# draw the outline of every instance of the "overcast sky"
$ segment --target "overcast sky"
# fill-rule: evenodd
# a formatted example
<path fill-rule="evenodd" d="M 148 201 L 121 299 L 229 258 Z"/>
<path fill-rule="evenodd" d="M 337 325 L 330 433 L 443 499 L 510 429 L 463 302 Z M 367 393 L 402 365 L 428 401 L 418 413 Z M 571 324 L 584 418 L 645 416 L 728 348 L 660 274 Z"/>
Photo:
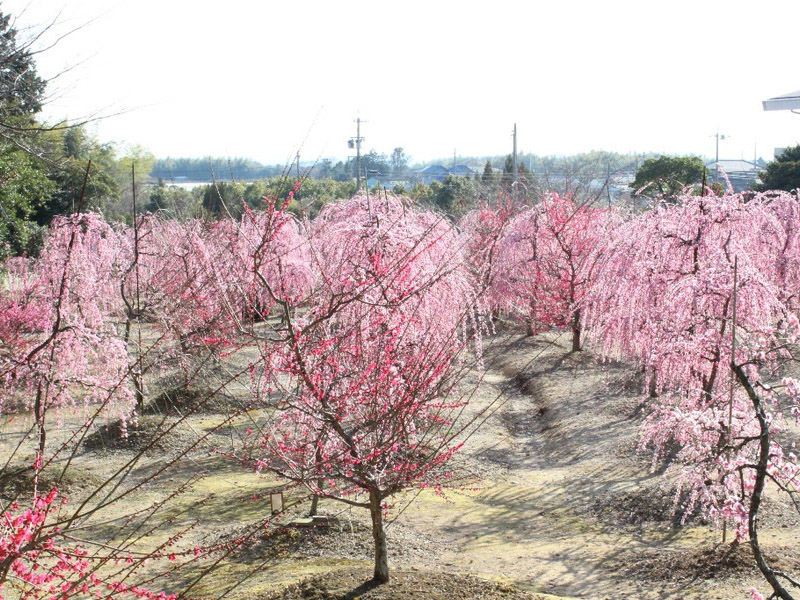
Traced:
<path fill-rule="evenodd" d="M 40 73 L 49 78 L 69 67 L 51 86 L 50 118 L 78 119 L 92 114 L 113 115 L 93 125 L 101 140 L 143 145 L 159 157 L 242 156 L 270 163 L 288 163 L 299 149 L 302 160 L 348 156 L 347 140 L 355 134 L 355 118 L 363 118 L 364 149 L 388 153 L 400 146 L 415 160 L 462 155 L 488 156 L 511 152 L 513 123 L 518 123 L 518 150 L 543 155 L 599 150 L 714 155 L 715 132 L 728 136 L 720 142 L 720 158 L 772 158 L 773 148 L 800 143 L 800 114 L 762 111 L 761 100 L 800 89 L 798 40 L 799 0 L 723 1 L 578 0 L 449 2 L 443 1 L 172 0 L 2 0 L 0 10 L 18 16 L 17 25 L 39 28 L 57 19 L 45 41 L 84 25 L 36 58 Z"/>

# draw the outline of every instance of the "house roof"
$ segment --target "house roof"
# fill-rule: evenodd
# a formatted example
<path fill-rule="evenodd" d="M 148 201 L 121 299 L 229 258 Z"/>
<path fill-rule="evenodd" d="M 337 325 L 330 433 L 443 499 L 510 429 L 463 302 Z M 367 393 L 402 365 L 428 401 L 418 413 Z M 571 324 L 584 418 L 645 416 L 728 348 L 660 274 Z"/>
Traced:
<path fill-rule="evenodd" d="M 418 172 L 419 174 L 429 176 L 435 176 L 451 174 L 458 176 L 467 176 L 472 175 L 476 172 L 467 165 L 461 164 L 454 165 L 451 169 L 438 164 L 426 167 Z"/>
<path fill-rule="evenodd" d="M 469 166 L 462 164 L 456 164 L 448 171 L 455 175 L 471 175 L 475 172 Z"/>
<path fill-rule="evenodd" d="M 744 172 L 752 172 L 758 170 L 760 167 L 752 161 L 742 160 L 721 160 L 717 161 L 712 161 L 706 164 L 706 167 L 710 169 L 714 169 L 716 164 L 718 164 L 720 169 L 727 173 Z"/>
<path fill-rule="evenodd" d="M 425 168 L 418 172 L 427 175 L 438 174 L 444 174 L 449 173 L 447 169 L 441 165 L 431 165 Z"/>
<path fill-rule="evenodd" d="M 762 102 L 764 111 L 775 110 L 793 110 L 800 109 L 800 90 L 765 100 Z"/>

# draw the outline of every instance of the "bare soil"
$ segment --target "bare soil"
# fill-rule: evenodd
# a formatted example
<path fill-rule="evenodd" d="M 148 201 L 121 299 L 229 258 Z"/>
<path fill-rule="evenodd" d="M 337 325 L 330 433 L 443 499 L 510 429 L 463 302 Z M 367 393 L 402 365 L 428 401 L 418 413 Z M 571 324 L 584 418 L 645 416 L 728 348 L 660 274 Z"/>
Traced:
<path fill-rule="evenodd" d="M 372 544 L 367 513 L 325 500 L 319 510 L 332 517 L 329 527 L 297 528 L 289 522 L 308 511 L 308 501 L 299 490 L 284 489 L 290 510 L 270 519 L 268 494 L 282 484 L 243 465 L 236 454 L 237 444 L 263 416 L 254 411 L 232 414 L 231 409 L 246 405 L 246 385 L 229 385 L 225 397 L 231 406 L 204 405 L 183 420 L 187 405 L 196 407 L 203 394 L 157 399 L 127 442 L 114 436 L 113 423 L 90 433 L 84 446 L 68 465 L 70 493 L 75 497 L 126 467 L 122 488 L 135 488 L 116 508 L 105 509 L 102 521 L 86 531 L 98 539 L 115 540 L 142 522 L 120 517 L 146 513 L 148 526 L 163 523 L 154 535 L 136 543 L 155 546 L 176 535 L 174 549 L 190 555 L 192 547 L 242 538 L 244 532 L 258 532 L 219 556 L 219 565 L 192 588 L 189 596 L 272 599 L 417 599 L 526 598 L 746 599 L 749 586 L 766 589 L 744 545 L 720 544 L 721 534 L 695 516 L 677 512 L 670 465 L 651 463 L 650 453 L 637 451 L 639 425 L 644 417 L 641 374 L 627 365 L 597 361 L 590 350 L 570 354 L 570 336 L 552 333 L 531 337 L 510 334 L 487 342 L 485 372 L 469 374 L 464 387 L 477 386 L 465 419 L 491 407 L 485 421 L 452 460 L 456 482 L 443 499 L 429 490 L 412 490 L 395 498 L 387 531 L 392 581 L 379 587 L 370 583 Z M 762 545 L 780 568 L 800 569 L 800 553 L 795 534 L 800 518 L 790 503 L 768 495 L 761 526 Z M 191 565 L 156 581 L 167 591 L 180 590 L 202 569 Z M 0 494 L 25 493 L 24 475 L 0 477 Z M 0 427 L 0 454 L 20 442 L 12 423 Z M 139 441 L 170 425 L 170 434 L 138 458 Z M 155 481 L 147 477 L 185 452 L 185 456 Z M 171 501 L 157 511 L 145 512 L 172 493 Z M 25 451 L 15 464 L 25 464 Z M 64 467 L 66 458 L 50 468 Z"/>

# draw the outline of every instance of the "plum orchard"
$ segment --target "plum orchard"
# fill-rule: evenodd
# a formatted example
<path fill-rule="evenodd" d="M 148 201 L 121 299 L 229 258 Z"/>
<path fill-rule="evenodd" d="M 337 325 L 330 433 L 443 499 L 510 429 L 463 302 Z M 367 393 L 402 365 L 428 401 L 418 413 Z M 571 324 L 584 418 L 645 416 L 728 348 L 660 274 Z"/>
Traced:
<path fill-rule="evenodd" d="M 70 463 L 94 420 L 105 414 L 115 415 L 123 425 L 134 416 L 135 399 L 129 384 L 130 362 L 125 340 L 118 334 L 119 285 L 127 265 L 117 232 L 95 215 L 76 215 L 54 221 L 41 256 L 37 260 L 11 259 L 4 265 L 0 290 L 0 378 L 4 384 L 0 393 L 0 412 L 13 418 L 15 411 L 30 411 L 34 424 L 30 437 L 36 438 L 35 456 L 28 468 L 32 473 L 33 491 L 29 500 L 18 498 L 0 508 L 0 598 L 6 593 L 22 598 L 59 598 L 84 597 L 89 593 L 164 599 L 168 596 L 126 582 L 147 558 L 157 557 L 158 550 L 144 557 L 134 557 L 122 550 L 76 541 L 72 532 L 87 516 L 125 496 L 107 481 L 91 493 L 99 502 L 85 502 L 74 508 L 59 499 L 57 487 L 41 492 L 38 485 L 40 470 L 56 461 Z M 86 425 L 67 435 L 67 442 L 48 444 L 48 430 L 60 424 L 66 410 L 80 412 Z M 13 474 L 12 461 L 23 452 L 24 434 L 22 440 L 4 460 L 3 477 Z"/>
<path fill-rule="evenodd" d="M 447 475 L 440 468 L 458 447 L 453 418 L 466 402 L 454 393 L 465 351 L 479 349 L 480 323 L 471 279 L 460 250 L 462 239 L 451 224 L 438 215 L 415 211 L 405 200 L 358 198 L 328 207 L 314 222 L 302 226 L 279 207 L 260 213 L 245 212 L 241 221 L 175 223 L 146 215 L 131 229 L 112 229 L 95 215 L 76 215 L 55 225 L 40 260 L 9 262 L 4 271 L 2 369 L 4 411 L 26 409 L 34 412 L 40 437 L 39 457 L 46 457 L 47 413 L 77 406 L 113 408 L 123 421 L 135 419 L 135 391 L 142 393 L 141 375 L 166 360 L 186 370 L 197 352 L 218 354 L 248 342 L 260 350 L 260 359 L 251 365 L 254 401 L 271 408 L 276 392 L 282 398 L 274 417 L 251 452 L 257 468 L 267 468 L 308 487 L 314 494 L 369 508 L 373 520 L 376 549 L 375 578 L 384 581 L 389 577 L 383 519 L 387 498 L 411 484 L 439 486 Z M 156 336 L 146 352 L 134 334 L 145 320 Z M 266 331 L 254 324 L 278 310 L 282 325 Z M 15 564 L 38 547 L 21 546 L 8 560 Z"/>
<path fill-rule="evenodd" d="M 235 455 L 250 467 L 275 473 L 321 496 L 368 509 L 372 518 L 377 581 L 389 577 L 383 518 L 392 495 L 409 486 L 438 486 L 447 480 L 446 462 L 458 448 L 466 399 L 458 384 L 470 362 L 480 360 L 481 304 L 526 324 L 531 331 L 560 326 L 571 331 L 574 351 L 587 339 L 602 355 L 636 362 L 646 374 L 653 397 L 641 444 L 654 446 L 658 458 L 677 443 L 676 466 L 690 505 L 699 507 L 712 521 L 733 523 L 739 539 L 749 538 L 757 563 L 778 598 L 790 599 L 791 576 L 775 571 L 765 562 L 758 540 L 758 511 L 767 480 L 798 503 L 798 461 L 788 442 L 800 416 L 799 381 L 775 378 L 774 369 L 788 359 L 797 340 L 800 279 L 800 214 L 795 196 L 774 192 L 746 199 L 738 195 L 685 196 L 677 203 L 628 218 L 555 196 L 530 209 L 502 206 L 465 216 L 461 233 L 441 216 L 419 211 L 404 199 L 359 197 L 327 206 L 313 222 L 299 222 L 273 203 L 266 212 L 244 211 L 239 221 L 177 223 L 150 215 L 139 218 L 133 228 L 112 228 L 95 215 L 75 215 L 55 222 L 39 259 L 14 258 L 3 263 L 0 291 L 0 412 L 30 411 L 37 444 L 34 472 L 65 449 L 48 447 L 47 432 L 64 409 L 82 409 L 89 428 L 100 414 L 132 422 L 146 395 L 143 375 L 165 367 L 183 372 L 185 385 L 208 358 L 216 360 L 242 346 L 257 350 L 248 367 L 251 401 L 268 419 Z M 56 530 L 50 507 L 55 496 L 35 493 L 30 508 L 3 506 L 1 577 L 13 577 L 28 598 L 48 595 L 44 580 L 20 576 L 43 551 L 69 546 L 70 517 Z M 52 560 L 35 563 L 71 590 L 80 590 L 91 569 L 54 571 Z M 97 564 L 112 555 L 98 551 L 79 558 Z M 144 322 L 149 332 L 147 345 L 141 342 Z"/>
<path fill-rule="evenodd" d="M 747 199 L 740 195 L 681 196 L 674 205 L 661 206 L 623 222 L 615 213 L 578 205 L 557 196 L 508 218 L 504 212 L 480 211 L 464 217 L 465 229 L 473 235 L 476 261 L 488 276 L 489 304 L 507 316 L 527 324 L 530 332 L 554 326 L 572 329 L 574 350 L 579 349 L 582 329 L 601 355 L 636 362 L 644 370 L 652 396 L 651 413 L 643 425 L 641 447 L 654 446 L 656 461 L 677 445 L 676 467 L 680 473 L 676 503 L 686 489 L 689 508 L 697 507 L 715 523 L 733 522 L 739 540 L 749 537 L 758 565 L 779 598 L 792 597 L 783 584 L 793 579 L 768 567 L 758 544 L 757 517 L 765 482 L 769 479 L 798 505 L 799 471 L 795 451 L 780 444 L 791 421 L 800 419 L 796 381 L 788 378 L 780 384 L 768 383 L 775 367 L 788 358 L 798 335 L 798 291 L 800 287 L 800 212 L 795 195 L 771 192 Z M 490 244 L 483 239 L 495 231 L 498 238 Z"/>

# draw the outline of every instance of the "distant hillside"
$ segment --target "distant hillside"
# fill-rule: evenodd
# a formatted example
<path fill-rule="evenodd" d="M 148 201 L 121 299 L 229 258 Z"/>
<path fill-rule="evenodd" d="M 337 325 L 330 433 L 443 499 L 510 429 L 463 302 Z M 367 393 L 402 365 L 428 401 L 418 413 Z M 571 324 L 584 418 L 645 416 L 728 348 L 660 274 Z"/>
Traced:
<path fill-rule="evenodd" d="M 281 165 L 264 165 L 251 159 L 235 158 L 203 157 L 205 158 L 173 158 L 157 159 L 150 174 L 151 177 L 168 181 L 197 181 L 202 182 L 216 180 L 225 180 L 248 181 L 273 177 L 283 174 L 285 167 Z"/>

